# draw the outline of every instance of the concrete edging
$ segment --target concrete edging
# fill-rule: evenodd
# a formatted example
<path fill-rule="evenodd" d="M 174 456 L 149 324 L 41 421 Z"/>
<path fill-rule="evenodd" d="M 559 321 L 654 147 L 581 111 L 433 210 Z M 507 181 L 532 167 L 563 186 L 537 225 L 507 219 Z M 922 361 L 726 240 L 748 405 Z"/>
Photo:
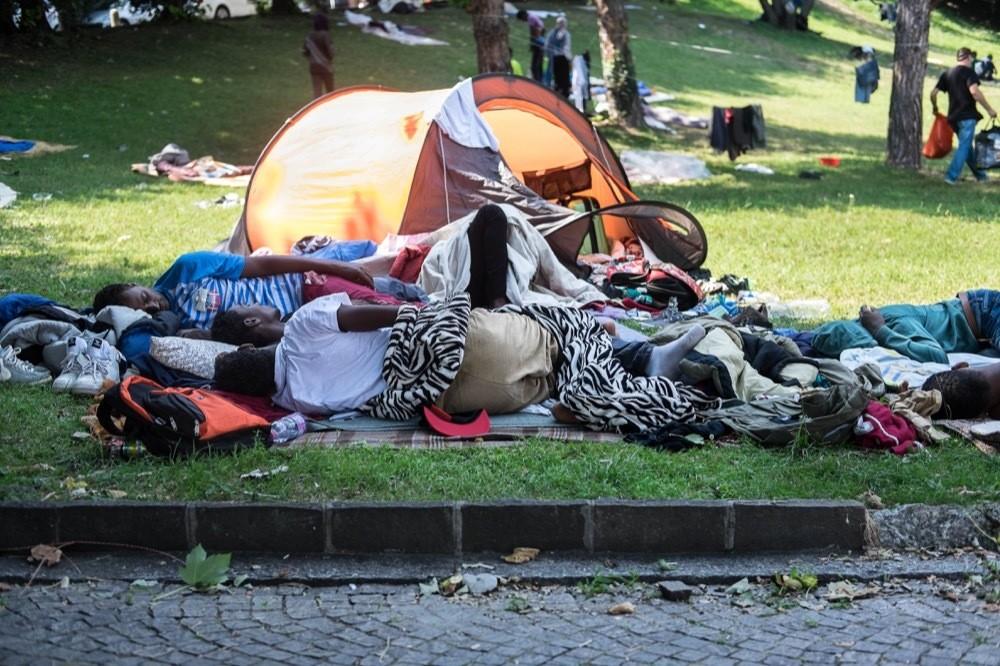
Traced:
<path fill-rule="evenodd" d="M 811 550 L 854 551 L 864 548 L 868 515 L 862 503 L 843 501 L 634 501 L 628 500 L 512 501 L 492 502 L 364 503 L 276 503 L 0 502 L 0 550 L 26 549 L 38 543 L 61 544 L 75 542 L 75 549 L 102 550 L 136 546 L 167 551 L 185 551 L 200 543 L 210 551 L 305 553 L 386 553 L 459 555 L 476 552 L 507 552 L 517 546 L 530 546 L 549 551 L 640 553 L 745 553 Z"/>

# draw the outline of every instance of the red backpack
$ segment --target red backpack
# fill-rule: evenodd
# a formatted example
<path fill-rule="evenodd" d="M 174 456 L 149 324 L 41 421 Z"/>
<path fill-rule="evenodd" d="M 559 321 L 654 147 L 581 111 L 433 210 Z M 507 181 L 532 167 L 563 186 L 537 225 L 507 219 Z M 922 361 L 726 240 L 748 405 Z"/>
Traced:
<path fill-rule="evenodd" d="M 147 451 L 156 456 L 181 457 L 200 452 L 228 452 L 244 446 L 253 446 L 256 441 L 267 443 L 269 422 L 209 390 L 190 388 L 166 388 L 147 378 L 139 376 L 130 376 L 108 391 L 102 399 L 97 411 L 98 422 L 111 434 L 141 441 Z"/>

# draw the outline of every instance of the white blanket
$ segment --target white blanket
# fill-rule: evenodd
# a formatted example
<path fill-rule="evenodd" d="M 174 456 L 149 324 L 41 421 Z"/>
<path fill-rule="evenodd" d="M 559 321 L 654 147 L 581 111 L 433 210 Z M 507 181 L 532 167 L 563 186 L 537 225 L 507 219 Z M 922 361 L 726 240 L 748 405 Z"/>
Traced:
<path fill-rule="evenodd" d="M 869 348 L 854 348 L 841 351 L 840 362 L 852 370 L 865 363 L 871 363 L 877 365 L 887 386 L 897 387 L 905 381 L 910 388 L 921 388 L 927 378 L 936 373 L 950 370 L 953 365 L 963 362 L 967 363 L 972 367 L 980 367 L 1000 361 L 1000 359 L 974 354 L 956 353 L 948 354 L 949 364 L 921 362 L 908 358 L 893 350 L 877 346 Z"/>
<path fill-rule="evenodd" d="M 502 208 L 508 219 L 507 250 L 509 263 L 506 295 L 509 302 L 516 305 L 537 304 L 550 305 L 557 304 L 581 306 L 591 302 L 605 301 L 606 297 L 591 284 L 576 277 L 560 263 L 544 238 L 517 208 L 501 204 Z M 477 213 L 473 212 L 441 229 L 424 242 L 437 240 L 423 263 L 418 283 L 436 302 L 466 290 L 469 284 L 471 261 L 467 230 Z"/>

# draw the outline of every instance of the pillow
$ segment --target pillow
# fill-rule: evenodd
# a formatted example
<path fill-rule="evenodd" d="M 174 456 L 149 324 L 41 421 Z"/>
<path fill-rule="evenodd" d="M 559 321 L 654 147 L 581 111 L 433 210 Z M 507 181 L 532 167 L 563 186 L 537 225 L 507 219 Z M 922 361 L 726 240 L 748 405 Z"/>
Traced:
<path fill-rule="evenodd" d="M 237 346 L 221 342 L 168 336 L 169 337 L 155 337 L 151 339 L 150 356 L 167 367 L 176 370 L 184 371 L 209 380 L 214 378 L 215 360 L 218 355 L 236 350 Z"/>

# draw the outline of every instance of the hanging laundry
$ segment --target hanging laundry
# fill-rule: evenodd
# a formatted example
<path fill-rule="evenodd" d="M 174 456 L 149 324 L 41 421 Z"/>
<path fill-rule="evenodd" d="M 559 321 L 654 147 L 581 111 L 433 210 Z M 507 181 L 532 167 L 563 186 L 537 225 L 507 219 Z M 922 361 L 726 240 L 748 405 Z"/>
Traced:
<path fill-rule="evenodd" d="M 762 108 L 759 104 L 742 107 L 713 107 L 710 130 L 710 144 L 716 151 L 728 153 L 731 160 L 735 160 L 740 155 L 751 149 L 766 147 L 766 130 Z"/>

